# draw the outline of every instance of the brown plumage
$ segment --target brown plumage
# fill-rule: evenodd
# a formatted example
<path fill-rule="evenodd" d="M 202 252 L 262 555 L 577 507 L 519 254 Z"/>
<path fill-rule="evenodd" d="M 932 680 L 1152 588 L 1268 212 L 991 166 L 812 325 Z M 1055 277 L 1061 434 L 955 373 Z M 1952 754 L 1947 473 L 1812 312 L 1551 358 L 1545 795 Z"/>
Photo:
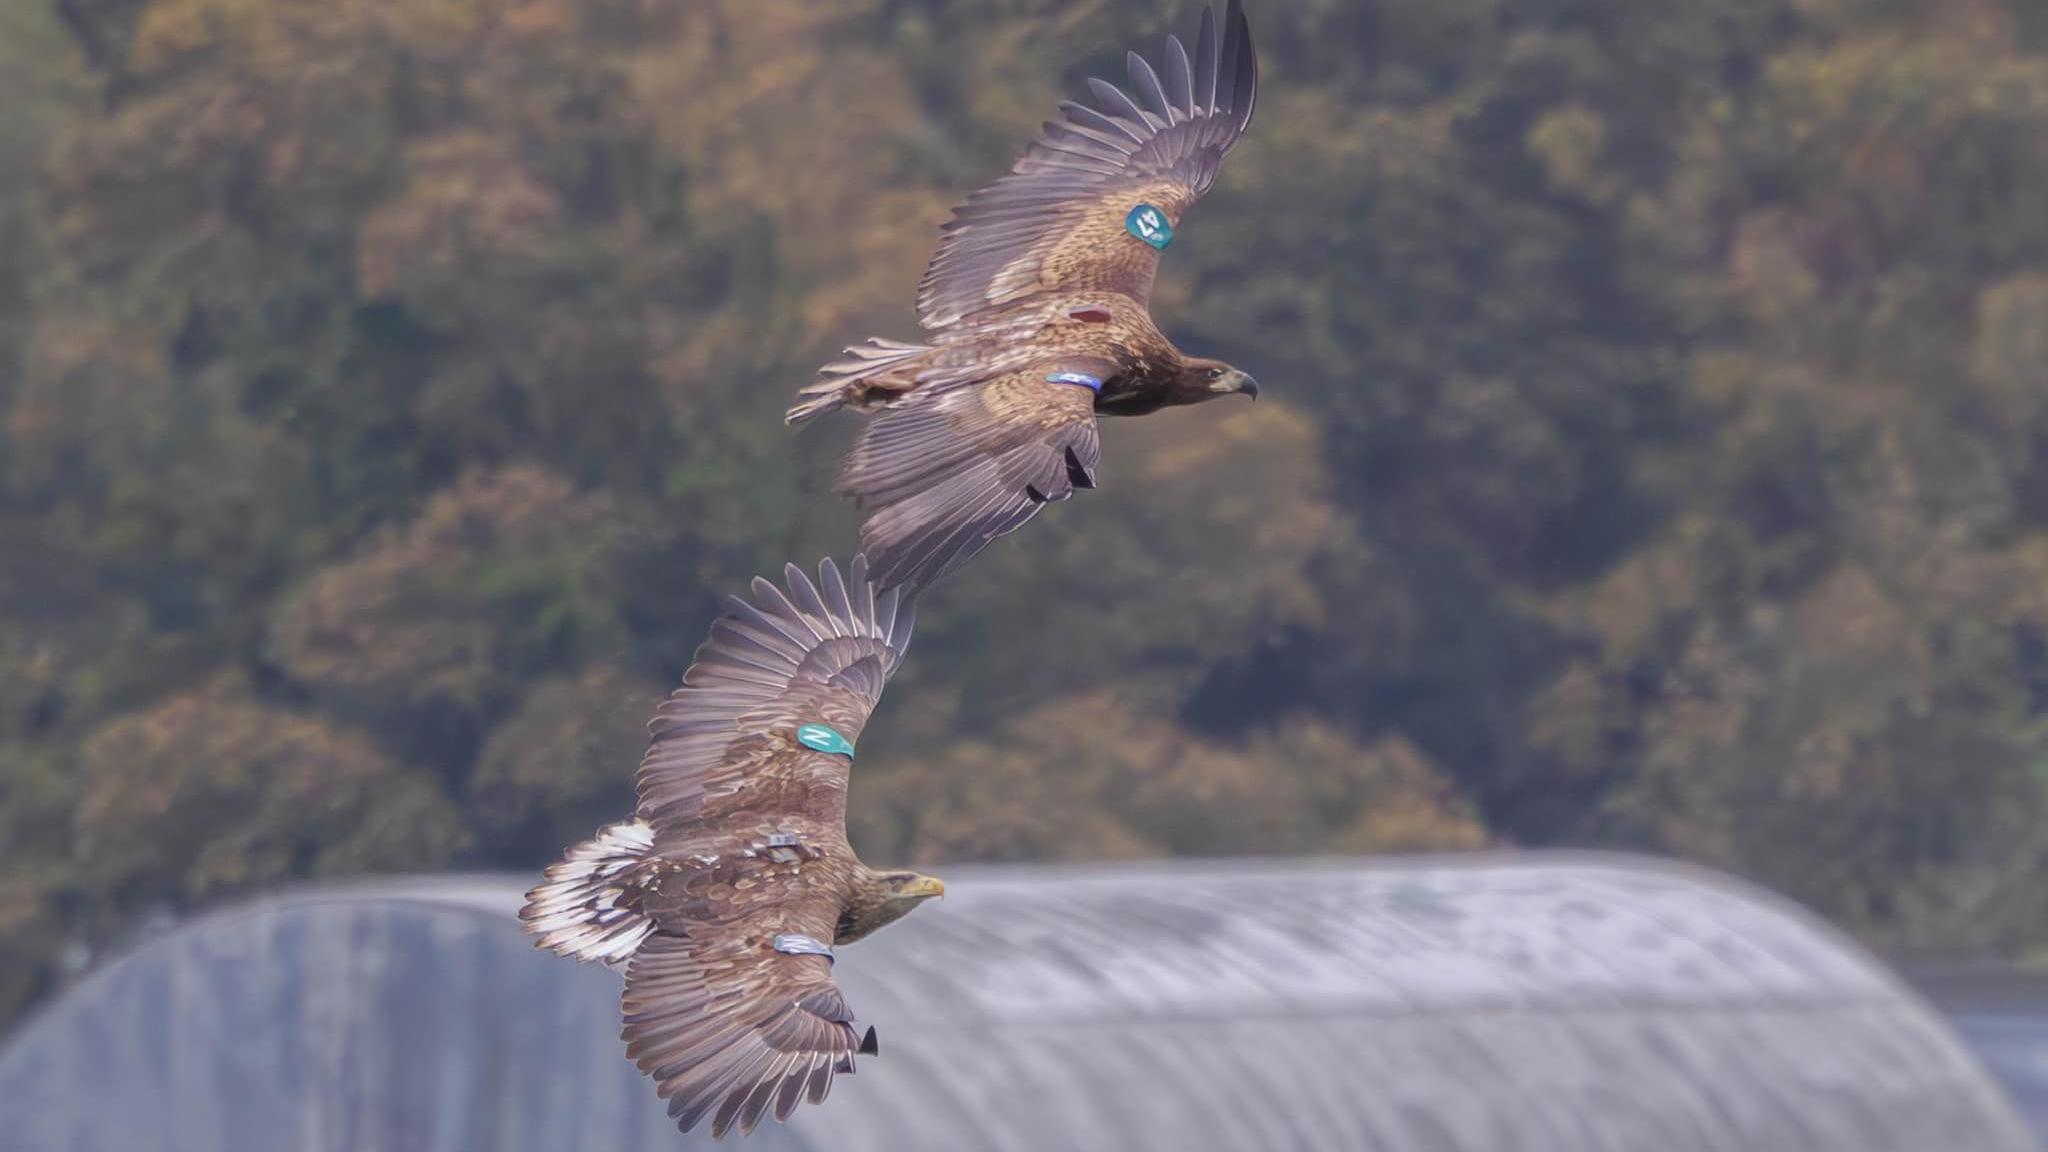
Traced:
<path fill-rule="evenodd" d="M 786 570 L 787 592 L 757 578 L 753 602 L 732 598 L 683 680 L 650 724 L 651 740 L 636 777 L 636 819 L 608 827 L 549 868 L 520 915 L 538 945 L 575 958 L 625 965 L 623 1040 L 684 1132 L 709 1119 L 714 1139 L 735 1126 L 744 1134 L 768 1114 L 784 1120 L 800 1100 L 822 1101 L 837 1073 L 852 1071 L 855 1056 L 877 1052 L 873 1028 L 862 1034 L 832 978 L 827 944 L 852 942 L 895 920 L 944 888 L 929 876 L 873 870 L 856 858 L 845 836 L 846 797 L 854 745 L 909 641 L 913 615 L 894 590 L 877 595 L 859 558 L 845 580 L 831 560 L 823 562 L 816 584 L 793 565 Z"/>
<path fill-rule="evenodd" d="M 924 587 L 955 570 L 995 538 L 1021 526 L 1046 504 L 1094 484 L 1099 451 L 1096 415 L 1138 415 L 1234 393 L 1258 395 L 1252 377 L 1221 362 L 1184 356 L 1151 321 L 1148 304 L 1160 253 L 1251 121 L 1256 91 L 1256 54 L 1238 0 L 1230 0 L 1220 36 L 1212 11 L 1205 11 L 1193 56 L 1170 36 L 1159 70 L 1134 52 L 1127 55 L 1132 95 L 1099 79 L 1089 81 L 1098 108 L 1067 103 L 1006 176 L 957 207 L 918 290 L 919 319 L 933 333 L 924 345 L 874 338 L 824 367 L 787 416 L 792 424 L 843 406 L 874 414 L 845 463 L 840 486 L 865 514 L 863 541 L 880 587 Z"/>

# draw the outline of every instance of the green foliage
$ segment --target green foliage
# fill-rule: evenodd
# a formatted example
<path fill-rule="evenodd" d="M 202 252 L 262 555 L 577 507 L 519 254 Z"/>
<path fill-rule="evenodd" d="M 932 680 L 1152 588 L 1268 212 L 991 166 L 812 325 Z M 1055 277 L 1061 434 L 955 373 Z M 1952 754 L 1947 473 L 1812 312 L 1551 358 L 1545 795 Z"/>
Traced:
<path fill-rule="evenodd" d="M 466 717 L 492 717 L 531 680 L 623 646 L 614 572 L 622 516 L 604 500 L 579 496 L 567 481 L 529 465 L 466 477 L 433 498 L 405 531 L 385 533 L 367 542 L 358 555 L 326 567 L 284 603 L 273 627 L 283 668 L 292 678 L 337 707 L 390 718 L 428 708 Z"/>
<path fill-rule="evenodd" d="M 1304 0 L 1255 12 L 1266 60 L 1259 122 L 1166 260 L 1155 311 L 1185 344 L 1255 371 L 1268 398 L 1110 425 L 1101 490 L 1054 509 L 927 601 L 916 651 L 865 738 L 851 821 L 877 861 L 1402 850 L 1571 841 L 1672 851 L 1758 876 L 1880 942 L 2048 950 L 2038 872 L 2048 857 L 2048 204 L 2048 21 L 2020 0 L 1586 0 L 1577 4 Z M 913 287 L 948 205 L 995 172 L 1078 81 L 1193 17 L 1194 3 L 734 0 L 662 6 L 557 0 L 0 0 L 0 844 L 0 1018 L 52 986 L 62 944 L 104 945 L 134 917 L 300 876 L 452 866 L 531 867 L 626 808 L 646 714 L 745 577 L 848 546 L 855 517 L 828 490 L 845 427 L 791 436 L 777 418 L 794 387 L 836 347 L 871 333 L 911 336 Z"/>
<path fill-rule="evenodd" d="M 328 875 L 435 863 L 449 858 L 465 840 L 459 818 L 432 783 L 391 760 L 364 737 L 253 701 L 231 677 L 111 722 L 85 739 L 80 753 L 81 793 L 74 819 L 81 888 L 122 908 L 201 898 L 301 875 Z"/>
<path fill-rule="evenodd" d="M 645 724 L 665 692 L 617 668 L 598 663 L 574 675 L 540 681 L 526 694 L 518 709 L 493 728 L 468 783 L 475 823 L 490 837 L 491 850 L 511 859 L 544 857 L 589 836 L 595 828 L 618 819 L 633 806 L 632 778 L 621 766 L 636 764 L 646 745 Z"/>

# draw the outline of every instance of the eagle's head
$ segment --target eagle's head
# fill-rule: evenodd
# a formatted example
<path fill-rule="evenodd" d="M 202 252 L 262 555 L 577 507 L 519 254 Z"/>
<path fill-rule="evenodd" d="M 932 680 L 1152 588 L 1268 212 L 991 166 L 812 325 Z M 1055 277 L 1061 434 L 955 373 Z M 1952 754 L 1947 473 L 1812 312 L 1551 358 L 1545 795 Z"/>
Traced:
<path fill-rule="evenodd" d="M 837 926 L 835 940 L 839 943 L 851 943 L 901 918 L 930 898 L 944 896 L 944 884 L 936 878 L 909 871 L 878 871 L 859 865 L 855 877 L 855 888 Z"/>
<path fill-rule="evenodd" d="M 945 886 L 939 879 L 909 871 L 884 873 L 885 894 L 884 907 L 901 909 L 889 918 L 893 919 L 907 913 L 925 900 L 944 896 Z"/>
<path fill-rule="evenodd" d="M 1183 402 L 1194 403 L 1225 395 L 1241 394 L 1256 400 L 1259 393 L 1259 384 L 1250 374 L 1221 361 L 1203 358 L 1190 358 L 1185 361 L 1179 390 L 1187 399 Z"/>

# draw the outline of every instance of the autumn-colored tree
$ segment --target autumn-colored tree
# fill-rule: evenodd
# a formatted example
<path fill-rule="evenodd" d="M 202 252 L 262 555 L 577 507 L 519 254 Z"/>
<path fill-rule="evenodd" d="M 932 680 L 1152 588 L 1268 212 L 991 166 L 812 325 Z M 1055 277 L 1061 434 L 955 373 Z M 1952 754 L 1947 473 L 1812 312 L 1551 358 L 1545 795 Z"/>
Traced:
<path fill-rule="evenodd" d="M 465 843 L 462 821 L 430 779 L 408 771 L 358 734 L 333 729 L 317 720 L 256 702 L 230 677 L 111 723 L 88 737 L 81 750 L 82 789 L 74 821 L 81 887 L 125 910 L 181 903 L 291 878 L 445 865 Z"/>

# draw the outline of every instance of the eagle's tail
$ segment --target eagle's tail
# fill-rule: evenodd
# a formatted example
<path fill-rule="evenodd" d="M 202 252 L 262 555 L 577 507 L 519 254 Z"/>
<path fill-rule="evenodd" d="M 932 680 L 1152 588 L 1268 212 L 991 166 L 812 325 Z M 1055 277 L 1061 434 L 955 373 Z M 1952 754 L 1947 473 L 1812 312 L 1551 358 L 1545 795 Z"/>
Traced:
<path fill-rule="evenodd" d="M 842 359 L 826 364 L 818 370 L 817 379 L 799 391 L 800 401 L 786 412 L 786 423 L 794 425 L 851 403 L 859 406 L 874 392 L 890 396 L 906 391 L 917 383 L 913 376 L 903 376 L 902 370 L 918 357 L 930 351 L 930 346 L 899 342 L 882 338 L 873 338 L 844 351 Z"/>
<path fill-rule="evenodd" d="M 546 868 L 543 883 L 530 891 L 520 917 L 527 932 L 536 937 L 536 945 L 574 959 L 616 964 L 628 959 L 655 927 L 640 905 L 640 890 L 653 865 L 653 830 L 645 821 L 636 820 L 604 826 L 594 838 L 570 849 L 562 860 Z"/>

